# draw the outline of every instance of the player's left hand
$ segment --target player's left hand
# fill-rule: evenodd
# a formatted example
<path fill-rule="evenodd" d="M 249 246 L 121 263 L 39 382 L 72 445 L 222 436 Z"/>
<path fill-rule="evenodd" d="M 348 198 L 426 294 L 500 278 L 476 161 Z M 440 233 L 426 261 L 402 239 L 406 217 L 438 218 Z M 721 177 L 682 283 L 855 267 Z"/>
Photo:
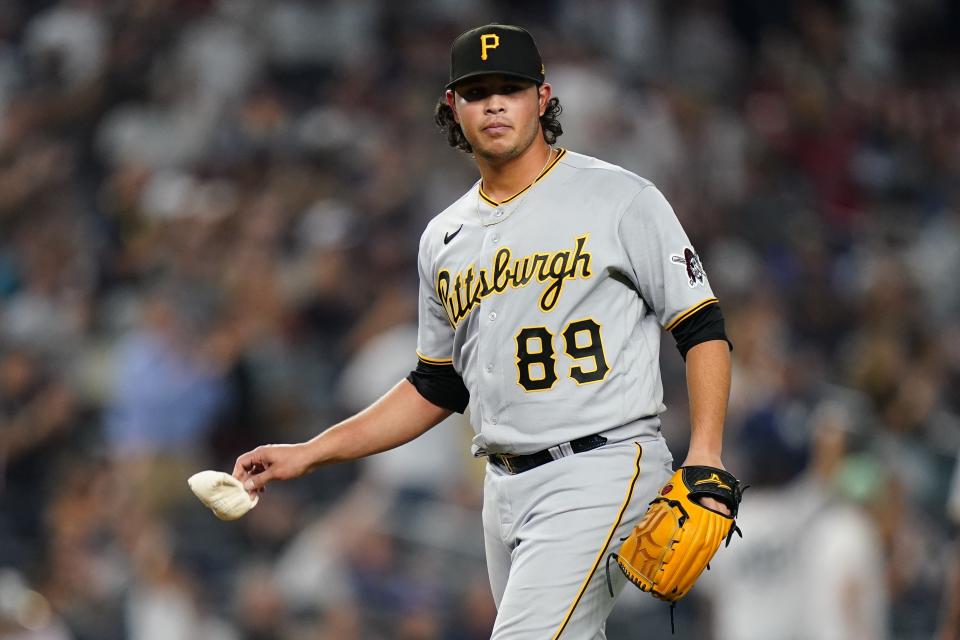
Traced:
<path fill-rule="evenodd" d="M 705 466 L 726 470 L 719 457 L 689 454 L 680 467 L 693 466 Z M 730 507 L 725 503 L 708 496 L 701 496 L 694 499 L 695 502 L 707 508 L 728 516 L 732 515 Z"/>
<path fill-rule="evenodd" d="M 725 539 L 729 542 L 734 532 L 739 532 L 735 521 L 742 492 L 739 481 L 718 465 L 689 464 L 689 456 L 651 503 L 644 517 L 624 540 L 618 552 L 610 554 L 607 561 L 614 560 L 628 579 L 642 590 L 652 593 L 656 597 L 673 602 L 681 598 L 688 592 Z M 608 567 L 608 586 L 613 593 Z"/>

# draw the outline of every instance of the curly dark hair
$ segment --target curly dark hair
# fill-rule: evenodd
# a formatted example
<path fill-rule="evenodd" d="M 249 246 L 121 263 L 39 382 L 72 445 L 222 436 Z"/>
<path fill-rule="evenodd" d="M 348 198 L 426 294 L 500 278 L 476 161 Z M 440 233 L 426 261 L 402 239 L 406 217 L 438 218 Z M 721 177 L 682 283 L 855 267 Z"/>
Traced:
<path fill-rule="evenodd" d="M 434 121 L 444 134 L 450 146 L 460 149 L 467 153 L 473 153 L 472 147 L 464 135 L 460 126 L 455 120 L 453 110 L 446 102 L 445 98 L 441 96 L 437 103 L 434 113 Z M 545 142 L 551 146 L 563 132 L 563 130 L 558 118 L 562 110 L 558 97 L 551 97 L 548 102 L 543 115 L 539 118 Z"/>

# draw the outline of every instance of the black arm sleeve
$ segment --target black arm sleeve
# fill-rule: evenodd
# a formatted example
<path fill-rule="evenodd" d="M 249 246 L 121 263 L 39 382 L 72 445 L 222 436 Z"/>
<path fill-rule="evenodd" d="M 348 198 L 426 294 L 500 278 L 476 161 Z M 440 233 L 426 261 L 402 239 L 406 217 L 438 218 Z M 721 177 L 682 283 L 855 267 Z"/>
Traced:
<path fill-rule="evenodd" d="M 719 304 L 711 304 L 685 319 L 671 331 L 676 341 L 678 349 L 684 361 L 689 350 L 700 343 L 713 340 L 726 340 L 732 352 L 733 346 L 725 332 L 724 319 Z"/>
<path fill-rule="evenodd" d="M 467 407 L 469 400 L 469 392 L 465 386 L 461 377 L 455 370 L 452 364 L 431 364 L 420 360 L 415 370 L 411 371 L 407 378 L 424 398 L 436 405 L 454 412 L 463 413 Z"/>

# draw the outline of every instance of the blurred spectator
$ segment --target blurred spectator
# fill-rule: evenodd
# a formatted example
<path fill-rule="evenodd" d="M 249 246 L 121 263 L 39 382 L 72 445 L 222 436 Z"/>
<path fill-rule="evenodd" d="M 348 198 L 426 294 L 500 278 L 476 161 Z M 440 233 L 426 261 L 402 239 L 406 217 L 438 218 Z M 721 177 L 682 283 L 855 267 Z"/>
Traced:
<path fill-rule="evenodd" d="M 217 370 L 216 363 L 204 359 L 198 339 L 204 339 L 211 330 L 203 316 L 203 307 L 209 304 L 201 292 L 182 291 L 186 299 L 173 297 L 172 292 L 164 292 L 154 296 L 145 306 L 142 330 L 129 336 L 120 348 L 113 405 L 106 416 L 107 441 L 113 455 L 120 459 L 127 457 L 139 458 L 159 455 L 190 456 L 198 442 L 203 440 L 213 425 L 226 400 L 222 371 Z"/>
<path fill-rule="evenodd" d="M 711 563 L 713 571 L 702 579 L 711 596 L 716 638 L 746 640 L 750 638 L 845 639 L 878 639 L 887 638 L 886 554 L 869 510 L 895 514 L 899 506 L 889 498 L 883 472 L 871 458 L 849 456 L 852 440 L 862 436 L 863 420 L 850 405 L 825 400 L 810 417 L 813 442 L 810 459 L 805 471 L 796 477 L 751 474 L 761 484 L 753 487 L 738 520 L 748 538 L 744 544 L 732 544 Z M 765 448 L 777 461 L 776 451 L 791 445 L 772 439 Z"/>
<path fill-rule="evenodd" d="M 55 496 L 59 466 L 64 464 L 71 444 L 75 443 L 80 420 L 77 414 L 77 398 L 70 388 L 43 366 L 39 358 L 22 350 L 0 351 L 0 511 L 4 514 L 0 521 L 0 566 L 14 566 L 35 571 L 40 552 L 33 541 L 42 540 L 43 514 L 39 507 Z"/>
<path fill-rule="evenodd" d="M 405 446 L 370 457 L 364 461 L 370 480 L 379 484 L 387 491 L 419 493 L 438 498 L 451 491 L 467 479 L 462 458 L 462 447 L 469 446 L 470 432 L 461 414 L 454 414 L 419 438 Z M 347 364 L 340 381 L 340 395 L 346 409 L 356 412 L 368 406 L 392 387 L 410 371 L 409 354 L 416 349 L 416 326 L 405 322 L 370 339 Z"/>
<path fill-rule="evenodd" d="M 0 573 L 0 637 L 10 640 L 71 640 L 73 637 L 54 611 L 46 598 L 30 588 L 19 573 L 10 569 L 2 569 Z"/>

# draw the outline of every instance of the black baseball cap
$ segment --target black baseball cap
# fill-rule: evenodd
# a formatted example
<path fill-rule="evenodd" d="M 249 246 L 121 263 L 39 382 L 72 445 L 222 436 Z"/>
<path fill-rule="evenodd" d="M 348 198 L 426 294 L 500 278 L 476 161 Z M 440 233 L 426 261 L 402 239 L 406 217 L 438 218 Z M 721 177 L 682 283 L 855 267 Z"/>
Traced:
<path fill-rule="evenodd" d="M 463 33 L 455 39 L 451 48 L 450 80 L 446 87 L 450 89 L 459 82 L 477 76 L 491 74 L 499 74 L 516 77 L 532 81 L 539 85 L 544 82 L 545 72 L 540 53 L 531 34 L 521 27 L 494 23 L 474 28 Z"/>

